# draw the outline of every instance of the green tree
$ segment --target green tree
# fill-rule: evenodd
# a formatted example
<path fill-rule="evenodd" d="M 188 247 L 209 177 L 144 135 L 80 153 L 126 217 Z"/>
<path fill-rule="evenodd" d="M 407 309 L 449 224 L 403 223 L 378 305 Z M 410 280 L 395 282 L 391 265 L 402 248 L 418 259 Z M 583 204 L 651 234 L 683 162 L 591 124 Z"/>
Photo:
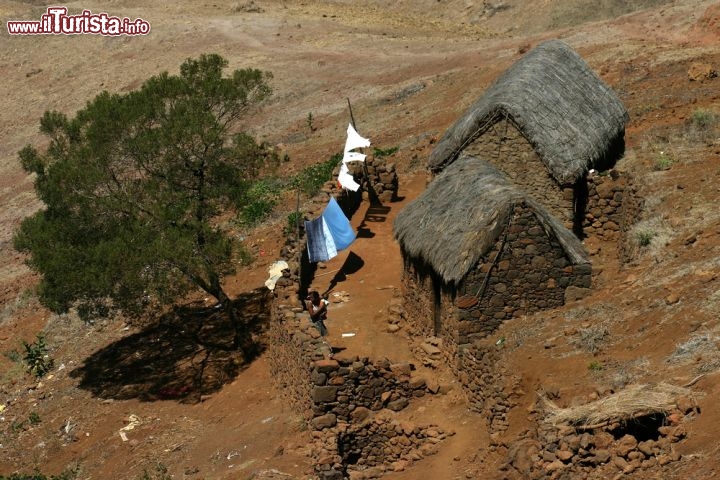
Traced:
<path fill-rule="evenodd" d="M 250 114 L 250 109 L 270 95 L 270 73 L 252 69 L 235 70 L 228 78 L 222 75 L 228 61 L 213 53 L 183 62 L 179 75 L 160 74 L 147 80 L 140 89 L 124 94 L 101 93 L 71 119 L 59 112 L 47 111 L 40 121 L 40 129 L 50 140 L 43 153 L 28 145 L 18 153 L 24 170 L 37 174 L 34 188 L 46 207 L 24 221 L 15 237 L 15 248 L 29 254 L 28 264 L 43 276 L 38 290 L 42 303 L 55 312 L 63 312 L 75 305 L 83 318 L 106 315 L 112 308 L 136 315 L 153 306 L 172 304 L 193 289 L 201 288 L 224 306 L 236 329 L 235 345 L 239 346 L 243 330 L 221 285 L 222 277 L 234 271 L 233 252 L 237 246 L 219 225 L 219 214 L 242 208 L 246 190 L 276 156 L 246 133 L 235 133 L 240 119 Z"/>

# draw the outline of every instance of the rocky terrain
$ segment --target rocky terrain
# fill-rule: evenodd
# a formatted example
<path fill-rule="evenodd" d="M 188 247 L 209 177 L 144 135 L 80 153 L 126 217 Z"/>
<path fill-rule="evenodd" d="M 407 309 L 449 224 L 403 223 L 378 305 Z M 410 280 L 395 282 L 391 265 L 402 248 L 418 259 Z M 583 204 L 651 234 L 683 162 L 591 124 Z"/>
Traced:
<path fill-rule="evenodd" d="M 55 315 L 39 306 L 33 290 L 37 280 L 12 248 L 12 235 L 21 220 L 41 206 L 17 160 L 17 151 L 28 143 L 43 144 L 37 122 L 46 109 L 72 114 L 101 91 L 127 92 L 160 71 L 176 72 L 183 59 L 212 51 L 228 58 L 231 68 L 254 67 L 273 72 L 273 98 L 245 123 L 251 132 L 288 155 L 287 175 L 342 150 L 350 100 L 359 132 L 381 148 L 398 147 L 390 160 L 399 176 L 399 198 L 379 211 L 364 204 L 352 218 L 353 226 L 362 233 L 350 249 L 317 270 L 313 285 L 323 290 L 335 282 L 328 324 L 330 344 L 342 350 L 323 382 L 361 367 L 384 375 L 401 389 L 376 410 L 366 405 L 369 429 L 348 438 L 344 448 L 375 459 L 353 469 L 356 478 L 623 478 L 708 479 L 720 475 L 717 398 L 720 394 L 720 187 L 720 7 L 711 1 L 636 0 L 629 2 L 570 0 L 550 2 L 436 0 L 398 1 L 228 1 L 157 4 L 127 0 L 65 4 L 72 11 L 88 10 L 147 20 L 153 29 L 146 37 L 7 36 L 6 20 L 38 20 L 48 6 L 42 1 L 2 1 L 0 6 L 3 28 L 0 56 L 4 108 L 0 112 L 0 420 L 0 475 L 37 470 L 47 475 L 70 471 L 75 478 L 315 478 L 335 463 L 331 416 L 310 425 L 272 375 L 272 348 L 267 344 L 272 300 L 263 286 L 268 268 L 286 244 L 282 230 L 295 199 L 289 200 L 260 228 L 240 232 L 255 260 L 224 281 L 239 302 L 263 349 L 253 363 L 245 364 L 236 355 L 200 348 L 185 333 L 196 328 L 188 309 L 130 324 L 120 317 L 88 325 L 72 315 Z M 644 205 L 620 255 L 616 243 L 594 235 L 584 241 L 593 261 L 593 292 L 560 308 L 509 320 L 489 340 L 502 366 L 499 377 L 505 387 L 479 412 L 473 409 L 437 349 L 438 338 L 412 341 L 399 297 L 402 260 L 391 230 L 395 214 L 425 189 L 425 161 L 439 137 L 503 70 L 540 41 L 557 37 L 569 43 L 618 94 L 630 113 L 625 154 L 616 167 L 631 176 Z M 53 368 L 40 380 L 25 372 L 22 341 L 32 342 L 43 332 Z M 641 399 L 630 417 L 619 414 L 588 423 L 591 414 Z M 363 261 L 342 279 L 334 276 L 352 253 Z M 202 334 L 223 336 L 221 319 L 210 319 Z M 318 215 L 321 203 L 302 200 L 307 216 Z M 377 461 L 379 437 L 387 439 L 382 454 L 393 458 L 388 464 Z M 189 299 L 186 308 L 204 303 L 201 297 Z M 664 414 L 642 415 L 644 407 Z"/>

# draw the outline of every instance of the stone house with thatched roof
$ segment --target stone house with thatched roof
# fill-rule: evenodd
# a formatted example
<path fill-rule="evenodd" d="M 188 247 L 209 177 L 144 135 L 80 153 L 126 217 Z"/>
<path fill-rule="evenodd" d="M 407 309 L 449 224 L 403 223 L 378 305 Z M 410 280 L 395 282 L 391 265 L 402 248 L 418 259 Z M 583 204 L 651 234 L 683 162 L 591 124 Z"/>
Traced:
<path fill-rule="evenodd" d="M 456 347 L 490 335 L 504 320 L 564 304 L 566 288 L 590 288 L 591 266 L 587 255 L 579 239 L 556 219 L 544 206 L 508 180 L 503 173 L 477 156 L 463 154 L 432 181 L 423 194 L 405 207 L 397 216 L 394 225 L 394 234 L 400 245 L 404 261 L 403 283 L 404 309 L 409 322 L 422 334 L 438 336 Z"/>
<path fill-rule="evenodd" d="M 617 96 L 573 49 L 560 40 L 551 40 L 541 44 L 526 54 L 501 75 L 475 103 L 447 130 L 429 158 L 428 167 L 434 173 L 438 173 L 452 163 L 463 153 L 477 154 L 497 167 L 513 182 L 579 235 L 582 230 L 588 193 L 587 174 L 592 168 L 601 171 L 611 168 L 624 151 L 624 130 L 629 118 L 627 111 Z"/>

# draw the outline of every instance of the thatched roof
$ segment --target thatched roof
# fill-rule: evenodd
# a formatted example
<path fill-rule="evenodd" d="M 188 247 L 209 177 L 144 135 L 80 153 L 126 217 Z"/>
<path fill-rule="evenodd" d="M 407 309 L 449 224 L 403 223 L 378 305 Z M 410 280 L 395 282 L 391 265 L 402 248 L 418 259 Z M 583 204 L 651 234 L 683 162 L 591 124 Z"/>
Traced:
<path fill-rule="evenodd" d="M 447 168 L 431 182 L 422 195 L 407 205 L 397 216 L 394 225 L 394 232 L 405 254 L 423 260 L 448 283 L 460 281 L 497 240 L 506 226 L 515 205 L 523 202 L 532 209 L 548 236 L 557 239 L 573 264 L 590 263 L 586 253 L 578 238 L 539 204 L 509 182 L 499 170 L 476 156 L 465 154 Z"/>
<path fill-rule="evenodd" d="M 665 383 L 660 383 L 653 385 L 642 384 L 630 386 L 620 392 L 584 405 L 565 408 L 560 408 L 546 398 L 542 397 L 547 413 L 546 421 L 554 425 L 560 425 L 565 424 L 584 429 L 597 428 L 608 425 L 614 422 L 625 423 L 642 416 L 657 414 L 665 415 L 674 409 L 678 398 L 690 394 L 690 390 L 684 387 L 675 386 Z"/>
<path fill-rule="evenodd" d="M 573 183 L 591 168 L 604 169 L 612 166 L 624 149 L 624 130 L 629 117 L 625 108 L 614 92 L 600 79 L 571 47 L 559 40 L 551 40 L 541 44 L 525 55 L 500 76 L 481 98 L 474 103 L 447 131 L 431 154 L 428 165 L 431 170 L 438 171 L 453 161 L 465 147 L 503 118 L 513 123 L 534 148 L 556 181 L 562 185 Z"/>

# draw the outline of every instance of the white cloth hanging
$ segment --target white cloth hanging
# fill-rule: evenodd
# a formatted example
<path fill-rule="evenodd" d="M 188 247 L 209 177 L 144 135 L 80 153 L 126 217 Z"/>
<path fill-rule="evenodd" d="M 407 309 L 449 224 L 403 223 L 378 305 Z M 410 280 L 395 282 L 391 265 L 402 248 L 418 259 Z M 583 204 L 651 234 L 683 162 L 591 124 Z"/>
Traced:
<path fill-rule="evenodd" d="M 347 130 L 347 138 L 344 151 L 346 154 L 352 150 L 356 148 L 362 148 L 369 147 L 371 144 L 370 140 L 360 136 L 353 127 L 350 123 Z"/>

